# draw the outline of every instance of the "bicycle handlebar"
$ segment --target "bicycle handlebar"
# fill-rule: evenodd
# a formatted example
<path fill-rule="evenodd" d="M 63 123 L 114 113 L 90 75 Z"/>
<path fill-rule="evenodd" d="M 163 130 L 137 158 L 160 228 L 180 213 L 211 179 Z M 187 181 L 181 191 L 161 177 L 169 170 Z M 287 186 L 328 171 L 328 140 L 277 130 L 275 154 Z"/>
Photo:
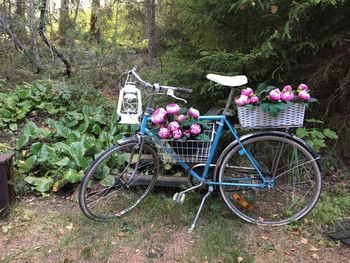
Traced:
<path fill-rule="evenodd" d="M 145 87 L 147 88 L 151 88 L 155 91 L 157 86 L 160 90 L 171 90 L 178 91 L 184 93 L 190 94 L 193 92 L 192 89 L 180 87 L 165 86 L 165 85 L 152 84 L 146 81 L 145 81 L 138 75 L 136 66 L 134 66 L 128 73 L 133 75 L 137 80 L 137 81 Z"/>

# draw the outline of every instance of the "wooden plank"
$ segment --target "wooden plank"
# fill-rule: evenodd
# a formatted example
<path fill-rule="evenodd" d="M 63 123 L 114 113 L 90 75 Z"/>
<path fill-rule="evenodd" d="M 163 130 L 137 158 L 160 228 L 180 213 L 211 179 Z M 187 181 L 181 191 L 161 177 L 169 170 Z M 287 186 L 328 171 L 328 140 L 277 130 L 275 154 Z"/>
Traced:
<path fill-rule="evenodd" d="M 187 185 L 187 178 L 185 177 L 165 176 L 158 176 L 156 183 L 155 181 L 155 186 L 158 187 L 180 187 L 184 185 Z M 130 184 L 134 186 L 137 185 L 145 185 L 149 184 L 150 180 L 151 180 L 150 176 L 142 176 L 136 178 L 135 182 L 133 182 Z"/>
<path fill-rule="evenodd" d="M 0 154 L 0 165 L 4 164 L 9 162 L 14 155 L 13 153 L 6 153 L 4 154 Z"/>

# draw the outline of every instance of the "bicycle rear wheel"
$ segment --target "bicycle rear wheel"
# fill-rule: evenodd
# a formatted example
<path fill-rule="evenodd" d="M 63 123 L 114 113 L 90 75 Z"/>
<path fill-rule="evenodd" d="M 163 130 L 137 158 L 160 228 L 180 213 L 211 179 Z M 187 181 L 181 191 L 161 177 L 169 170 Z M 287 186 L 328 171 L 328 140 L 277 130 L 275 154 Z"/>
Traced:
<path fill-rule="evenodd" d="M 228 207 L 237 215 L 242 219 L 248 222 L 264 225 L 274 225 L 272 226 L 284 225 L 301 218 L 307 214 L 315 205 L 320 196 L 322 184 L 321 173 L 317 158 L 303 143 L 289 135 L 281 133 L 267 133 L 253 136 L 242 141 L 242 143 L 255 159 L 262 170 L 266 178 L 273 181 L 273 186 L 269 188 L 246 187 L 230 186 L 220 185 L 221 194 Z M 240 146 L 237 145 L 227 153 L 223 160 L 220 168 L 218 181 L 223 183 L 228 182 L 257 184 L 261 183 L 261 179 L 245 154 L 239 155 Z"/>
<path fill-rule="evenodd" d="M 97 220 L 103 220 L 110 219 L 121 216 L 136 207 L 149 193 L 155 184 L 159 171 L 159 158 L 153 147 L 149 143 L 144 143 L 142 147 L 137 141 L 133 141 L 120 146 L 113 146 L 98 157 L 85 174 L 79 190 L 79 204 L 82 211 L 87 217 Z"/>

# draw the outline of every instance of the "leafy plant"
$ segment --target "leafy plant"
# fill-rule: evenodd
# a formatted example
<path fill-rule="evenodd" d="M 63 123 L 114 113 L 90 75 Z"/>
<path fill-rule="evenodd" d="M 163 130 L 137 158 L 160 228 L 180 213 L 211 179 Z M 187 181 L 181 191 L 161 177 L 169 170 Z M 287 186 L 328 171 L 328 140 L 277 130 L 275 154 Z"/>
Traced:
<path fill-rule="evenodd" d="M 317 128 L 315 127 L 311 128 L 301 127 L 296 130 L 296 135 L 301 138 L 302 138 L 317 152 L 318 152 L 327 146 L 326 144 L 326 140 L 329 139 L 338 139 L 337 133 L 328 128 L 322 129 Z M 324 124 L 324 122 L 320 120 L 312 119 L 306 119 L 305 121 L 309 123 L 318 124 Z"/>
<path fill-rule="evenodd" d="M 97 155 L 123 137 L 126 131 L 126 127 L 118 125 L 116 112 L 109 113 L 109 109 L 105 110 L 102 106 L 94 107 L 84 105 L 77 109 L 76 103 L 71 100 L 70 88 L 61 83 L 49 82 L 48 83 L 25 84 L 17 87 L 13 94 L 1 94 L 4 99 L 0 103 L 0 127 L 9 133 L 20 129 L 20 135 L 15 144 L 17 152 L 16 164 L 20 173 L 26 175 L 25 181 L 31 185 L 33 190 L 41 192 L 57 191 L 67 183 L 77 183 L 81 181 L 84 172 Z M 12 147 L 3 143 L 0 150 L 7 151 Z"/>
<path fill-rule="evenodd" d="M 63 105 L 68 105 L 71 95 L 66 85 L 62 83 L 48 82 L 43 83 L 37 82 L 38 83 L 30 84 L 26 83 L 17 87 L 13 93 L 8 94 L 0 93 L 0 95 L 3 99 L 0 103 L 0 128 L 10 129 L 8 130 L 13 131 L 18 130 L 18 122 L 23 121 L 27 117 L 36 118 L 40 112 L 50 115 L 53 115 L 65 112 L 68 109 Z"/>

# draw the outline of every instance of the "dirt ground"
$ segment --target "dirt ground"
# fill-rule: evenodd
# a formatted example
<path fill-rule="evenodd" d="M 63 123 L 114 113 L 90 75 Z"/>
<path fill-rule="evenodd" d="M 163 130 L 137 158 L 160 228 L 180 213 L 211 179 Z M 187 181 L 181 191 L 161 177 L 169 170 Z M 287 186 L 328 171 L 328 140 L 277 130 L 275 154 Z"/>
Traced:
<path fill-rule="evenodd" d="M 219 250 L 216 259 L 199 258 L 190 252 L 196 249 L 196 245 L 199 240 L 196 233 L 192 235 L 187 234 L 188 225 L 161 225 L 156 222 L 142 223 L 136 227 L 115 224 L 109 225 L 98 223 L 92 223 L 82 216 L 77 203 L 71 198 L 54 195 L 47 198 L 41 198 L 33 196 L 24 198 L 12 207 L 10 217 L 6 220 L 0 221 L 0 262 L 136 262 L 205 262 L 226 262 L 221 259 Z M 321 234 L 310 234 L 306 226 L 273 228 L 259 227 L 254 225 L 242 224 L 244 228 L 236 230 L 242 233 L 245 250 L 250 255 L 249 259 L 244 256 L 236 258 L 236 262 L 318 262 L 350 263 L 350 247 L 329 240 Z M 307 225 L 313 223 L 306 221 Z"/>

